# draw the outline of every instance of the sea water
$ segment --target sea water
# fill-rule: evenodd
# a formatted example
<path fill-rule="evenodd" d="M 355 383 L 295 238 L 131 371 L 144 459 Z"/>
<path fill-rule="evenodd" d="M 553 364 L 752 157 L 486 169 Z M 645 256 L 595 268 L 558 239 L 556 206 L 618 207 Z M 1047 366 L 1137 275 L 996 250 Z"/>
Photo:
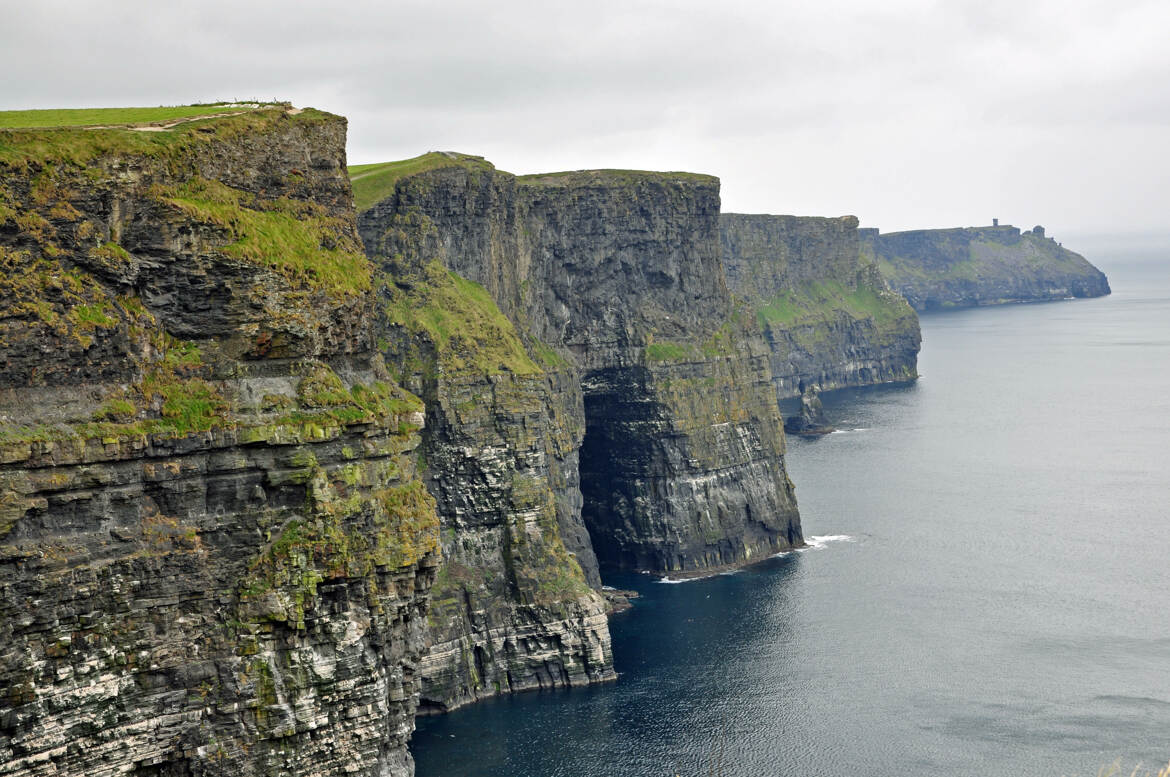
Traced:
<path fill-rule="evenodd" d="M 419 777 L 706 775 L 1090 776 L 1112 763 L 1163 765 L 1170 759 L 1170 248 L 1102 243 L 1090 256 L 1108 273 L 1115 293 L 1107 298 L 924 314 L 920 378 L 915 384 L 824 394 L 827 417 L 841 431 L 813 441 L 790 438 L 787 460 L 809 548 L 734 573 L 669 586 L 640 575 L 609 576 L 606 583 L 642 592 L 633 610 L 611 619 L 618 683 L 595 688 L 518 694 L 421 721 L 412 743 Z"/>

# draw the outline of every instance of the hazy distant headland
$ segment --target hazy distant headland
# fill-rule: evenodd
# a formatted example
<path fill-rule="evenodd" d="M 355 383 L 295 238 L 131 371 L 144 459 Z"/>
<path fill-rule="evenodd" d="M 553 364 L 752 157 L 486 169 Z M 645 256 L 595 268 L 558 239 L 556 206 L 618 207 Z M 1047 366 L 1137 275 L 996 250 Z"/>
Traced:
<path fill-rule="evenodd" d="M 874 260 L 892 287 L 899 292 L 919 311 L 936 309 L 1102 296 L 1111 292 L 1105 275 L 1082 256 L 1067 249 L 1046 234 L 1041 225 L 1023 233 L 1019 228 L 995 222 L 992 226 L 908 231 L 882 234 L 876 229 L 860 229 L 862 254 Z"/>

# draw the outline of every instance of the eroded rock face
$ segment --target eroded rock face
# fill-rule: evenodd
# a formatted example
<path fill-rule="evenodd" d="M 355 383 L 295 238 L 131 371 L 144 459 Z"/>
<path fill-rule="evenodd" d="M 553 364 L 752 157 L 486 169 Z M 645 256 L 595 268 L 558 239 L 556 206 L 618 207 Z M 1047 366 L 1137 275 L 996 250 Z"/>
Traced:
<path fill-rule="evenodd" d="M 1081 256 L 1064 248 L 1045 234 L 1042 226 L 1023 233 L 1016 227 L 1006 226 L 926 230 L 881 234 L 876 230 L 864 230 L 862 250 L 874 256 L 886 280 L 918 310 L 1103 296 L 1111 292 L 1105 275 Z"/>
<path fill-rule="evenodd" d="M 589 585 L 581 567 L 587 565 L 596 577 L 596 561 L 585 537 L 586 565 L 567 551 L 560 527 L 576 525 L 583 533 L 577 459 L 582 431 L 579 389 L 564 371 L 539 375 L 444 376 L 422 394 L 436 397 L 430 404 L 426 447 L 427 479 L 443 520 L 443 564 L 429 614 L 431 647 L 420 669 L 423 711 L 445 711 L 492 695 L 527 689 L 582 685 L 616 679 L 604 602 Z"/>
<path fill-rule="evenodd" d="M 344 166 L 344 119 L 312 111 L 291 115 L 276 107 L 163 133 L 69 130 L 3 133 L 0 190 L 0 332 L 6 355 L 0 376 L 0 775 L 223 775 L 320 774 L 409 775 L 413 768 L 406 748 L 417 702 L 415 670 L 424 646 L 426 596 L 438 564 L 438 519 L 414 464 L 424 406 L 391 382 L 374 347 L 371 269 L 357 241 Z"/>
<path fill-rule="evenodd" d="M 783 466 L 782 423 L 770 382 L 765 350 L 748 342 L 761 336 L 734 316 L 720 260 L 718 236 L 718 181 L 705 175 L 597 171 L 516 178 L 479 164 L 468 167 L 454 165 L 400 180 L 394 194 L 358 218 L 365 243 L 393 256 L 406 233 L 422 234 L 423 253 L 486 288 L 522 334 L 550 346 L 572 362 L 580 377 L 585 403 L 586 440 L 581 462 L 585 520 L 597 552 L 609 563 L 658 570 L 695 570 L 743 562 L 801 541 L 795 503 Z"/>
<path fill-rule="evenodd" d="M 647 363 L 641 366 L 589 371 L 586 377 L 586 412 L 596 422 L 589 424 L 581 454 L 585 520 L 601 563 L 629 569 L 695 573 L 755 561 L 803 543 L 793 488 L 783 469 L 783 423 L 771 384 L 766 350 L 745 340 L 721 355 Z"/>
<path fill-rule="evenodd" d="M 383 207 L 361 219 L 371 256 L 383 266 L 384 280 L 381 328 L 387 361 L 428 404 L 428 422 L 423 447 L 428 487 L 437 500 L 442 526 L 444 564 L 434 590 L 429 633 L 431 648 L 420 670 L 422 712 L 441 712 L 492 695 L 531 688 L 578 685 L 615 679 L 604 599 L 593 587 L 601 587 L 596 559 L 581 517 L 578 453 L 584 431 L 582 396 L 576 374 L 560 354 L 519 333 L 484 289 L 430 261 L 447 244 L 462 252 L 489 249 L 493 193 L 462 186 L 457 194 L 437 198 L 446 209 L 435 213 L 442 230 L 413 204 L 399 212 Z M 406 181 L 401 191 L 409 198 L 433 186 L 446 193 L 446 175 L 432 181 Z"/>
<path fill-rule="evenodd" d="M 859 231 L 856 217 L 829 218 L 767 215 L 721 214 L 720 231 L 729 286 L 757 312 L 772 352 L 771 367 L 776 390 L 781 397 L 799 395 L 801 384 L 816 385 L 823 390 L 915 379 L 921 337 L 916 314 L 881 278 L 872 262 L 859 257 Z"/>
<path fill-rule="evenodd" d="M 758 332 L 734 317 L 718 245 L 718 180 L 707 176 L 619 172 L 583 172 L 520 178 L 534 265 L 542 268 L 546 291 L 540 295 L 539 335 L 569 349 L 580 366 L 586 413 L 586 441 L 581 454 L 585 520 L 602 563 L 636 569 L 695 572 L 759 559 L 802 542 L 795 500 L 783 466 L 782 420 L 769 385 L 769 367 L 757 346 Z"/>

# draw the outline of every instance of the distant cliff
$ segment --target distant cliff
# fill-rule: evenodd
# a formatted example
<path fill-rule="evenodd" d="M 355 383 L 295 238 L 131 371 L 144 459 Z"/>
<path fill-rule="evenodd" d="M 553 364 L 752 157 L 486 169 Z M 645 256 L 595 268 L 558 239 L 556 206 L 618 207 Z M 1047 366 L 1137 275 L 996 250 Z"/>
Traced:
<path fill-rule="evenodd" d="M 451 282 L 485 290 L 505 317 L 507 336 L 491 335 L 481 326 L 450 326 L 449 344 L 466 355 L 456 364 L 417 358 L 410 347 L 390 347 L 387 359 L 402 370 L 402 380 L 429 398 L 427 371 L 432 369 L 445 422 L 428 424 L 427 435 L 443 448 L 484 426 L 471 401 L 447 394 L 456 384 L 494 386 L 494 397 L 508 396 L 511 408 L 495 402 L 496 453 L 554 501 L 558 539 L 547 526 L 539 532 L 552 550 L 563 546 L 561 582 L 548 603 L 494 582 L 535 572 L 508 547 L 519 536 L 531 548 L 532 529 L 516 534 L 546 502 L 473 501 L 499 506 L 479 520 L 463 502 L 475 493 L 454 468 L 456 459 L 427 457 L 433 491 L 438 499 L 449 561 L 439 577 L 432 628 L 437 644 L 424 666 L 423 703 L 442 707 L 517 687 L 520 676 L 540 685 L 606 678 L 610 667 L 598 663 L 598 639 L 608 650 L 608 636 L 593 619 L 596 605 L 574 580 L 599 585 L 597 562 L 637 569 L 694 572 L 761 558 L 801 542 L 795 503 L 783 465 L 783 433 L 763 340 L 749 316 L 746 336 L 726 288 L 718 245 L 718 181 L 703 175 L 598 171 L 516 178 L 473 156 L 433 154 L 355 174 L 360 229 L 370 255 L 387 266 L 425 267 L 431 257 L 443 265 L 422 270 L 431 287 L 449 269 Z M 549 409 L 540 423 L 498 387 L 531 385 L 528 396 Z M 505 354 L 469 359 L 476 337 L 510 344 Z M 392 297 L 425 288 L 408 273 L 395 271 Z M 502 481 L 494 465 L 484 485 Z M 466 494 L 459 499 L 444 498 L 444 488 Z M 404 332 L 426 328 L 403 319 Z"/>
<path fill-rule="evenodd" d="M 917 376 L 916 364 L 921 338 L 917 316 L 904 299 L 890 289 L 873 264 L 859 256 L 858 220 L 851 216 L 836 218 L 730 214 L 720 216 L 720 232 L 729 288 L 748 303 L 757 316 L 771 351 L 771 370 L 779 396 L 799 395 L 803 386 L 818 386 L 821 390 L 911 380 Z"/>
<path fill-rule="evenodd" d="M 428 619 L 431 647 L 419 670 L 423 711 L 444 711 L 491 695 L 530 688 L 570 685 L 615 679 L 604 600 L 589 584 L 600 587 L 597 564 L 581 518 L 578 455 L 585 428 L 581 389 L 575 373 L 559 354 L 520 333 L 483 288 L 434 260 L 504 249 L 491 239 L 500 202 L 475 203 L 465 170 L 402 176 L 387 200 L 359 217 L 368 252 L 381 269 L 381 347 L 392 370 L 427 402 L 428 421 L 423 437 L 424 474 L 441 516 L 444 563 L 439 574 Z M 486 192 L 496 194 L 490 169 L 475 176 Z M 496 280 L 515 283 L 516 273 L 511 267 Z"/>
<path fill-rule="evenodd" d="M 162 130 L 70 129 L 0 131 L 0 530 L 0 771 L 7 775 L 409 775 L 413 768 L 406 748 L 416 708 L 415 668 L 423 649 L 426 595 L 440 558 L 436 506 L 415 469 L 424 405 L 393 382 L 377 353 L 375 275 L 357 237 L 345 164 L 345 119 L 277 105 Z"/>
<path fill-rule="evenodd" d="M 900 293 L 918 310 L 1103 296 L 1111 292 L 1105 275 L 1081 256 L 1060 246 L 1039 227 L 1023 233 L 1012 225 L 987 227 L 923 230 L 881 234 L 876 230 L 862 230 L 862 255 L 875 262 L 892 287 Z"/>

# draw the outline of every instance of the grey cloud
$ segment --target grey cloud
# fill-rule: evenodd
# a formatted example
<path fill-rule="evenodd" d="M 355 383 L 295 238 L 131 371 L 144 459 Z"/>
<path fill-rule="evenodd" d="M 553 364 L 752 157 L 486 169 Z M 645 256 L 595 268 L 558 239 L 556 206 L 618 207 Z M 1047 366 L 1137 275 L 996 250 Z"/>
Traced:
<path fill-rule="evenodd" d="M 726 205 L 743 210 L 859 214 L 864 222 L 895 229 L 984 221 L 992 208 L 1019 208 L 1018 219 L 1085 231 L 1159 227 L 1167 204 L 1157 183 L 1170 177 L 1167 126 L 1170 115 L 1170 51 L 1161 40 L 1170 25 L 1170 9 L 1163 2 L 1072 0 L 918 0 L 790 2 L 447 2 L 354 2 L 335 8 L 296 2 L 4 2 L 0 63 L 8 77 L 0 107 L 156 104 L 239 98 L 284 98 L 350 117 L 350 158 L 357 162 L 403 157 L 440 147 L 485 154 L 502 168 L 520 172 L 578 167 L 629 166 L 700 170 L 721 175 Z M 1124 154 L 1106 153 L 1124 143 Z"/>

